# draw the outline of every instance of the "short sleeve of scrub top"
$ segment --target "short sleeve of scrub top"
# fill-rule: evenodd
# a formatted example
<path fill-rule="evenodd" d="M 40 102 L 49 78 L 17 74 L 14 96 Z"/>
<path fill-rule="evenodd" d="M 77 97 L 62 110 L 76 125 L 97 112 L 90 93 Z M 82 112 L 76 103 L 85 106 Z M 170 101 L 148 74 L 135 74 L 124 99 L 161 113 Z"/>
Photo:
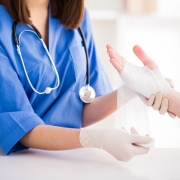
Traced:
<path fill-rule="evenodd" d="M 51 17 L 51 12 L 49 15 L 49 40 L 48 49 L 55 63 L 60 79 L 60 84 L 59 88 L 50 94 L 40 95 L 34 92 L 27 81 L 24 71 L 13 40 L 12 31 L 12 26 L 14 22 L 4 7 L 0 6 L 0 84 L 0 149 L 6 154 L 26 149 L 19 141 L 25 134 L 37 126 L 44 124 L 68 128 L 81 128 L 82 124 L 82 113 L 84 104 L 79 97 L 79 89 L 86 84 L 86 62 L 85 51 L 81 36 L 77 30 L 68 30 L 60 23 L 58 19 Z M 46 87 L 55 87 L 57 83 L 57 79 L 52 66 L 46 53 L 40 41 L 37 36 L 25 30 L 31 30 L 29 26 L 19 23 L 17 27 L 17 37 L 23 32 L 20 45 L 21 51 L 27 71 L 29 77 L 34 87 L 40 92 L 44 91 Z M 81 25 L 86 41 L 90 60 L 90 84 L 95 90 L 98 97 L 112 91 L 111 85 L 101 64 L 97 56 L 95 44 L 93 38 L 90 22 L 87 10 L 85 10 L 84 18 Z"/>

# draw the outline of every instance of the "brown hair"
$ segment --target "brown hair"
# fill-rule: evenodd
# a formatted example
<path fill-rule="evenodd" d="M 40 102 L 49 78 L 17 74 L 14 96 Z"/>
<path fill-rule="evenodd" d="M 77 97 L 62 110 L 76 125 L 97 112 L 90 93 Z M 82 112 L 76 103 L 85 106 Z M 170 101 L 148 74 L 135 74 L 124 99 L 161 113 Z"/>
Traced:
<path fill-rule="evenodd" d="M 59 18 L 59 19 L 64 26 L 68 29 L 73 29 L 78 28 L 82 20 L 84 13 L 84 0 L 50 0 L 52 15 L 52 17 Z M 0 0 L 0 4 L 4 5 L 14 20 L 19 21 L 26 24 L 31 24 L 30 17 L 30 12 L 29 12 L 27 4 L 25 0 L 15 0 L 17 1 L 11 0 Z"/>

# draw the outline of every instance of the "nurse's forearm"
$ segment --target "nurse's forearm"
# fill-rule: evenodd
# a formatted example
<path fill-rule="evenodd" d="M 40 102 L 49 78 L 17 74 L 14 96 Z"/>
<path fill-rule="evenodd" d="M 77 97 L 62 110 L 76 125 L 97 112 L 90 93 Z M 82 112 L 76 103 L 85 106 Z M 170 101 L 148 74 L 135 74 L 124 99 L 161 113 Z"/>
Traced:
<path fill-rule="evenodd" d="M 83 119 L 82 123 L 83 127 L 85 127 L 97 122 L 105 118 L 117 110 L 117 90 L 116 90 L 112 92 L 102 96 L 96 97 L 94 101 L 93 102 L 89 104 L 85 104 L 84 106 L 83 113 Z"/>
<path fill-rule="evenodd" d="M 79 137 L 80 131 L 79 129 L 74 129 L 62 128 L 54 126 L 43 125 L 39 125 L 26 134 L 20 141 L 20 143 L 29 148 L 33 148 L 45 150 L 64 150 L 80 148 L 83 146 L 80 143 Z"/>
<path fill-rule="evenodd" d="M 168 110 L 174 114 L 178 117 L 180 118 L 180 93 L 175 90 L 173 90 L 167 97 L 169 101 L 169 106 Z"/>

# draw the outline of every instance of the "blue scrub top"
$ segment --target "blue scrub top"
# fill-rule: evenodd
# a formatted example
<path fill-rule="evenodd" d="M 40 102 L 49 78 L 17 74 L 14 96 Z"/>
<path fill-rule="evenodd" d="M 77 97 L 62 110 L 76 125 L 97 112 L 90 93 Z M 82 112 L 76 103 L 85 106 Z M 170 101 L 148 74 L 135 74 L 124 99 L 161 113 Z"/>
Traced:
<path fill-rule="evenodd" d="M 80 99 L 78 93 L 80 88 L 86 84 L 86 63 L 85 50 L 83 46 L 82 38 L 77 30 L 67 30 L 59 21 L 59 19 L 53 18 L 49 14 L 49 44 L 48 48 L 57 68 L 60 79 L 60 86 L 58 89 L 47 95 L 39 95 L 34 92 L 28 83 L 23 70 L 22 65 L 15 46 L 12 34 L 12 26 L 14 22 L 10 15 L 3 6 L 0 6 L 0 147 L 6 155 L 20 150 L 27 149 L 18 142 L 25 134 L 38 125 L 44 124 L 69 128 L 81 128 L 82 122 L 82 117 L 83 103 Z M 43 92 L 46 87 L 55 87 L 57 83 L 57 79 L 48 57 L 39 39 L 33 33 L 25 32 L 21 38 L 21 50 L 25 65 L 30 79 L 33 85 L 38 91 Z M 90 21 L 87 10 L 85 10 L 84 18 L 81 24 L 81 27 L 85 37 L 87 45 L 90 61 L 90 75 L 91 85 L 95 90 L 98 97 L 109 92 L 112 91 L 111 86 L 104 70 L 97 56 L 96 48 L 94 43 Z M 17 27 L 17 36 L 22 32 L 31 28 L 27 25 L 19 23 Z"/>

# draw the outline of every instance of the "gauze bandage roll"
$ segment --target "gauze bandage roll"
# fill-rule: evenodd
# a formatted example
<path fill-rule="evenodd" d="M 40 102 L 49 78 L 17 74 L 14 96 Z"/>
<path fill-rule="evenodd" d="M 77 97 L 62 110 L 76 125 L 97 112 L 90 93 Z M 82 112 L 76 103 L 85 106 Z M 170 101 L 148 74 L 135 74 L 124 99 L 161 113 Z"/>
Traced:
<path fill-rule="evenodd" d="M 117 91 L 117 105 L 118 109 L 116 114 L 117 116 L 117 123 L 118 129 L 124 128 L 128 131 L 130 131 L 130 128 L 133 127 L 142 135 L 146 135 L 147 134 L 151 135 L 151 129 L 148 116 L 148 110 L 146 105 L 145 104 L 147 100 L 145 97 L 135 92 L 125 85 L 122 79 L 118 75 L 118 85 L 120 86 Z"/>
<path fill-rule="evenodd" d="M 165 79 L 159 69 L 151 70 L 147 67 L 146 66 L 142 67 L 139 67 L 132 64 L 126 61 L 125 60 L 125 65 L 123 70 L 120 74 L 120 75 L 126 86 L 127 86 L 132 90 L 138 93 L 139 93 L 145 97 L 148 98 L 152 95 L 155 94 L 160 91 L 162 92 L 164 97 L 171 91 L 171 88 L 169 84 Z"/>
<path fill-rule="evenodd" d="M 125 60 L 125 65 L 123 70 L 120 74 L 119 72 L 120 77 L 118 77 L 118 83 L 120 87 L 118 89 L 117 101 L 118 109 L 117 113 L 118 123 L 118 127 L 121 128 L 123 127 L 128 130 L 132 127 L 135 127 L 139 133 L 143 135 L 147 134 L 151 134 L 151 128 L 148 116 L 148 110 L 145 104 L 147 100 L 151 95 L 155 94 L 160 91 L 162 92 L 164 97 L 171 91 L 171 88 L 169 84 L 165 79 L 161 73 L 159 69 L 151 70 L 147 67 L 139 67 L 132 64 L 126 61 Z"/>
<path fill-rule="evenodd" d="M 138 136 L 139 135 L 134 135 L 123 130 L 114 129 L 92 129 L 82 128 L 80 132 L 79 138 L 80 140 L 81 145 L 86 148 L 97 148 L 105 150 L 107 152 L 113 156 L 117 159 L 121 161 L 129 161 L 134 155 L 138 155 L 147 153 L 149 151 L 146 149 L 140 149 L 136 147 L 135 147 L 131 144 L 143 144 L 141 145 L 152 143 L 152 139 L 148 137 Z"/>

